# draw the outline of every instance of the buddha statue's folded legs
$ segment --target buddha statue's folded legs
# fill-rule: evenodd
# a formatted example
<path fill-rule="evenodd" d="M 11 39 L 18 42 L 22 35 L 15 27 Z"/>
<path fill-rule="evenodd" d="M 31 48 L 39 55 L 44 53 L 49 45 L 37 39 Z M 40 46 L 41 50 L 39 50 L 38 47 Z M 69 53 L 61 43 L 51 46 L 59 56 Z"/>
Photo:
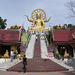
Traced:
<path fill-rule="evenodd" d="M 30 27 L 29 30 L 40 31 L 50 30 L 48 29 L 50 28 L 39 27 L 35 26 L 37 27 Z"/>

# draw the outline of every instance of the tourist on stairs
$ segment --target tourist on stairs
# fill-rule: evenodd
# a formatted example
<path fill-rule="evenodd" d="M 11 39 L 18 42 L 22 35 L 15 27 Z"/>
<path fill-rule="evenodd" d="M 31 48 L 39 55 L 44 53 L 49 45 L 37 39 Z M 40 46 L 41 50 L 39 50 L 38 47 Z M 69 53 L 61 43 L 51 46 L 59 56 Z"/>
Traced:
<path fill-rule="evenodd" d="M 11 62 L 12 62 L 14 58 L 14 53 L 12 49 L 11 51 Z"/>
<path fill-rule="evenodd" d="M 24 68 L 23 66 L 24 72 L 25 74 L 26 71 L 27 59 L 25 55 L 24 56 L 22 61 L 23 61 Z"/>
<path fill-rule="evenodd" d="M 36 34 L 36 42 L 38 38 Z"/>

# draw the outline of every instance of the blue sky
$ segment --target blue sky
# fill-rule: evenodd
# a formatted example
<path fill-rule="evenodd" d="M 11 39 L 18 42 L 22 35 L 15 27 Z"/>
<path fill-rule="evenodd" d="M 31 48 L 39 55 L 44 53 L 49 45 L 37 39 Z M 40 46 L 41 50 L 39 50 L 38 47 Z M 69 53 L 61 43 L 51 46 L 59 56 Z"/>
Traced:
<path fill-rule="evenodd" d="M 9 28 L 11 26 L 15 25 L 17 22 L 17 25 L 21 26 L 24 22 L 24 28 L 27 30 L 29 26 L 30 28 L 32 23 L 27 20 L 26 16 L 24 16 L 24 14 L 29 15 L 29 19 L 31 16 L 32 11 L 39 8 L 44 10 L 46 13 L 47 20 L 50 16 L 52 16 L 51 20 L 47 23 L 45 23 L 45 27 L 49 27 L 49 25 L 54 26 L 54 25 L 58 25 L 60 22 L 61 25 L 66 24 L 74 24 L 75 26 L 75 22 L 74 18 L 68 18 L 69 14 L 73 13 L 66 7 L 66 3 L 70 1 L 71 0 L 0 0 L 0 15 L 3 19 L 7 19 L 7 28 Z"/>

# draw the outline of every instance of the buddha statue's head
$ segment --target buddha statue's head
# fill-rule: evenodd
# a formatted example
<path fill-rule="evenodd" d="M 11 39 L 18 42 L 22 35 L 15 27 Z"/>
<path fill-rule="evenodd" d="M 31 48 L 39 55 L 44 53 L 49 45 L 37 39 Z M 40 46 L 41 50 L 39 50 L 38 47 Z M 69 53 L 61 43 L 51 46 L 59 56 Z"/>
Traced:
<path fill-rule="evenodd" d="M 41 19 L 41 14 L 39 10 L 37 10 L 36 17 L 36 19 Z"/>

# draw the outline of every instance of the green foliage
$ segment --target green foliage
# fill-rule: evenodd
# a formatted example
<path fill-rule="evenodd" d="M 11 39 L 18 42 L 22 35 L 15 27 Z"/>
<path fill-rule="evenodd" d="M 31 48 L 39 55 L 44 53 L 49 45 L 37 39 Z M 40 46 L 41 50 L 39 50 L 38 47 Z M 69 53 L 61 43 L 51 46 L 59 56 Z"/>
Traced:
<path fill-rule="evenodd" d="M 50 45 L 50 42 L 51 32 L 50 30 L 48 35 L 46 35 L 46 37 L 49 43 Z"/>
<path fill-rule="evenodd" d="M 22 32 L 21 40 L 21 44 L 24 45 L 25 42 L 28 42 L 29 36 L 29 34 L 24 32 Z"/>
<path fill-rule="evenodd" d="M 17 27 L 13 27 L 15 28 L 9 28 L 12 29 L 20 29 Z"/>
<path fill-rule="evenodd" d="M 54 26 L 54 29 L 57 29 L 58 26 L 56 26 L 58 25 Z"/>
<path fill-rule="evenodd" d="M 75 25 L 69 24 L 65 24 L 62 26 L 65 26 L 69 29 L 71 29 L 75 27 Z"/>
<path fill-rule="evenodd" d="M 58 58 L 60 54 L 58 52 L 57 54 L 56 52 L 55 57 Z"/>
<path fill-rule="evenodd" d="M 71 30 L 74 26 L 75 25 L 69 24 L 68 23 L 68 28 L 71 28 Z"/>
<path fill-rule="evenodd" d="M 65 26 L 67 27 L 67 24 L 62 25 Z"/>
<path fill-rule="evenodd" d="M 6 23 L 7 19 L 5 19 L 3 20 L 0 16 L 0 29 L 5 29 L 7 24 Z"/>
<path fill-rule="evenodd" d="M 71 58 L 72 58 L 71 54 L 70 57 Z"/>
<path fill-rule="evenodd" d="M 68 30 L 69 28 L 69 30 L 75 27 L 75 25 L 69 24 L 63 24 L 65 25 L 61 26 L 61 28 L 58 28 L 59 25 L 56 25 L 52 27 L 56 30 Z"/>

